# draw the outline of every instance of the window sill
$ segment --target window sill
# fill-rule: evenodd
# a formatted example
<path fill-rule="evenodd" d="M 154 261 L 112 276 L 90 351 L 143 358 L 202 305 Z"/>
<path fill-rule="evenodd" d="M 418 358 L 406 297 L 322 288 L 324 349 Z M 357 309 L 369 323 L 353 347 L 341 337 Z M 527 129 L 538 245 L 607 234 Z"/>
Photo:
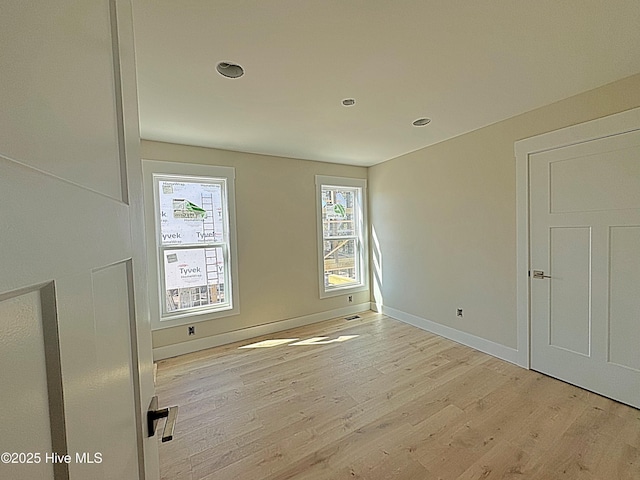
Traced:
<path fill-rule="evenodd" d="M 320 295 L 321 299 L 334 297 L 348 295 L 369 290 L 367 284 L 359 284 L 361 285 L 350 286 L 341 288 L 337 288 L 329 290 L 321 290 Z"/>

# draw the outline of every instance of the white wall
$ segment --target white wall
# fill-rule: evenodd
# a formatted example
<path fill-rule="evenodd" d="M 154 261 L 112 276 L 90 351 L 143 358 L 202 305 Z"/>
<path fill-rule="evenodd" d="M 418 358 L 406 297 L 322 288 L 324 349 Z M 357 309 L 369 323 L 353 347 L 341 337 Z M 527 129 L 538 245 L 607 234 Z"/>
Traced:
<path fill-rule="evenodd" d="M 640 74 L 619 81 L 380 164 L 369 169 L 370 220 L 374 234 L 370 243 L 374 262 L 372 270 L 372 295 L 386 306 L 415 318 L 428 320 L 506 347 L 516 349 L 516 226 L 514 141 L 640 106 Z M 455 316 L 457 307 L 464 308 L 464 318 Z"/>
<path fill-rule="evenodd" d="M 240 315 L 196 323 L 196 336 L 187 336 L 187 325 L 153 331 L 153 344 L 156 349 L 195 340 L 193 350 L 212 344 L 205 339 L 216 336 L 229 341 L 240 337 L 225 334 L 247 328 L 252 336 L 266 331 L 250 328 L 284 320 L 302 317 L 313 320 L 331 317 L 333 311 L 350 306 L 345 295 L 320 300 L 317 254 L 315 180 L 315 174 L 367 179 L 367 168 L 299 160 L 156 142 L 142 141 L 142 159 L 204 164 L 236 167 L 236 202 Z M 370 296 L 369 291 L 354 293 L 353 305 L 368 304 Z M 182 352 L 191 347 L 178 348 L 165 351 Z M 151 288 L 157 288 L 155 282 L 150 278 Z"/>

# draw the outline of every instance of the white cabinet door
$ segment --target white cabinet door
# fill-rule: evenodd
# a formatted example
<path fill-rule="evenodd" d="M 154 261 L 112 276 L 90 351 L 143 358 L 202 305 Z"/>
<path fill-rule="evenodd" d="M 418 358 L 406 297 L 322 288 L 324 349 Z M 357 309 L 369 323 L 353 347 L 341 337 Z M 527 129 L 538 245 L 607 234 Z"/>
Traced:
<path fill-rule="evenodd" d="M 0 478 L 23 479 L 158 479 L 157 443 L 147 437 L 144 416 L 153 394 L 152 366 L 145 272 L 138 126 L 131 7 L 128 0 L 59 0 L 51 2 L 2 1 L 0 20 L 0 105 L 0 337 L 0 451 L 15 455 L 0 462 Z"/>
<path fill-rule="evenodd" d="M 640 407 L 640 133 L 638 130 L 530 155 L 531 280 L 531 368 L 636 407 Z"/>

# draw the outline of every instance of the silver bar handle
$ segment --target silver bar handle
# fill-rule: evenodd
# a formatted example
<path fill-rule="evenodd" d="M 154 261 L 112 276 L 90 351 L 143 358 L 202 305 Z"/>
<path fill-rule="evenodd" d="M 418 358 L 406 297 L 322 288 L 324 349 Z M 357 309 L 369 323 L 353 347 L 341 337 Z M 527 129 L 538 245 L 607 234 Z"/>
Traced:
<path fill-rule="evenodd" d="M 162 438 L 162 442 L 167 442 L 172 440 L 174 433 L 175 425 L 177 418 L 178 410 L 178 406 L 173 406 L 168 408 L 168 414 L 163 431 Z"/>
<path fill-rule="evenodd" d="M 162 442 L 167 442 L 173 439 L 174 432 L 178 411 L 178 406 L 174 406 L 162 409 L 158 409 L 158 400 L 156 395 L 152 399 L 147 412 L 147 422 L 148 436 L 151 437 L 155 435 L 158 421 L 162 418 L 167 418 L 162 435 Z"/>
<path fill-rule="evenodd" d="M 534 270 L 533 273 L 533 278 L 537 279 L 552 278 L 551 276 L 545 275 L 544 276 L 544 271 L 538 270 Z"/>

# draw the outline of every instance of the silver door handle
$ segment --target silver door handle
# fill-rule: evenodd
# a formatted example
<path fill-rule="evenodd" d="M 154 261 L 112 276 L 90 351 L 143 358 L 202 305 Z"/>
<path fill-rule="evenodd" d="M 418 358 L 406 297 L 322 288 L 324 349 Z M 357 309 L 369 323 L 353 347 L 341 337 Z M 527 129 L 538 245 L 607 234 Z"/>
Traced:
<path fill-rule="evenodd" d="M 551 276 L 544 275 L 544 271 L 538 270 L 534 270 L 533 273 L 533 278 L 537 279 L 552 278 Z"/>
<path fill-rule="evenodd" d="M 174 432 L 178 411 L 178 406 L 174 406 L 166 408 L 160 409 L 157 408 L 158 404 L 157 396 L 154 396 L 151 401 L 147 414 L 147 418 L 148 436 L 151 437 L 155 435 L 158 420 L 167 417 L 162 435 L 162 442 L 167 442 L 173 439 Z"/>

